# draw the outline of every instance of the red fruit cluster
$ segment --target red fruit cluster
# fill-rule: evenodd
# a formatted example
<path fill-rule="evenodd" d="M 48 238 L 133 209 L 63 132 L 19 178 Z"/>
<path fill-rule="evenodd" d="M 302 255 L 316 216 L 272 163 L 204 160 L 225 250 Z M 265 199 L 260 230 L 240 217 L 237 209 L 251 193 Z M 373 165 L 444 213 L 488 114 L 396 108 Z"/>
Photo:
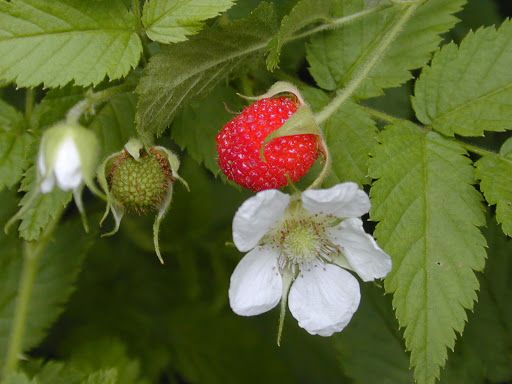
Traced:
<path fill-rule="evenodd" d="M 310 134 L 304 134 L 280 137 L 273 139 L 265 145 L 264 154 L 266 162 L 261 158 L 260 149 L 266 137 L 274 131 L 281 127 L 284 123 L 297 109 L 297 103 L 289 98 L 283 97 L 262 99 L 245 108 L 239 115 L 227 123 L 218 134 L 216 138 L 219 165 L 221 169 L 228 178 L 238 184 L 255 192 L 267 189 L 278 189 L 288 184 L 287 175 L 294 183 L 305 175 L 318 157 L 318 136 Z"/>

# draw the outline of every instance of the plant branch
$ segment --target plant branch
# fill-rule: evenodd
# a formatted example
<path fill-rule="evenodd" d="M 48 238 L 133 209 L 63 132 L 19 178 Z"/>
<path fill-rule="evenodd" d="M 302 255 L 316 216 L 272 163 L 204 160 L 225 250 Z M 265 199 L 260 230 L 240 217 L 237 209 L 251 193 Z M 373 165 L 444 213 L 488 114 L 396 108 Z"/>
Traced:
<path fill-rule="evenodd" d="M 66 116 L 67 122 L 72 123 L 77 123 L 83 114 L 96 105 L 106 101 L 116 95 L 127 92 L 131 91 L 135 88 L 134 84 L 128 82 L 120 85 L 115 86 L 96 92 L 91 91 L 87 92 L 85 98 L 73 106 L 68 112 Z"/>
<path fill-rule="evenodd" d="M 288 42 L 308 37 L 314 34 L 329 30 L 335 29 L 349 23 L 364 17 L 380 11 L 395 6 L 392 4 L 381 4 L 350 15 L 326 21 L 325 23 L 306 31 L 297 34 L 292 36 L 285 40 L 285 43 Z"/>
<path fill-rule="evenodd" d="M 429 127 L 424 126 L 413 122 L 409 120 L 393 116 L 378 110 L 372 108 L 367 106 L 361 105 L 362 108 L 373 118 L 384 122 L 390 124 L 395 124 L 401 122 L 406 122 L 415 126 L 419 129 L 426 131 L 430 131 Z M 463 141 L 459 139 L 453 138 L 449 138 L 454 140 L 461 146 L 468 151 L 481 156 L 491 155 L 500 156 L 498 153 Z"/>
<path fill-rule="evenodd" d="M 30 128 L 33 111 L 35 96 L 35 92 L 33 88 L 28 88 L 27 90 L 26 88 L 25 99 L 25 118 Z"/>
<path fill-rule="evenodd" d="M 23 250 L 23 265 L 22 269 L 11 330 L 9 337 L 7 353 L 5 363 L 3 370 L 3 380 L 5 381 L 7 377 L 17 369 L 20 356 L 23 351 L 23 341 L 25 333 L 30 301 L 40 259 L 44 252 L 62 215 L 63 209 L 61 210 L 47 227 L 39 241 L 35 242 L 25 242 Z"/>
<path fill-rule="evenodd" d="M 423 2 L 422 0 L 407 5 L 404 12 L 399 15 L 396 21 L 383 37 L 380 43 L 372 53 L 365 63 L 360 66 L 353 77 L 348 83 L 345 88 L 340 91 L 323 110 L 316 115 L 316 119 L 319 124 L 323 123 L 338 110 L 345 101 L 351 97 L 379 62 L 389 47 L 398 36 L 405 25 L 413 15 L 416 10 Z"/>

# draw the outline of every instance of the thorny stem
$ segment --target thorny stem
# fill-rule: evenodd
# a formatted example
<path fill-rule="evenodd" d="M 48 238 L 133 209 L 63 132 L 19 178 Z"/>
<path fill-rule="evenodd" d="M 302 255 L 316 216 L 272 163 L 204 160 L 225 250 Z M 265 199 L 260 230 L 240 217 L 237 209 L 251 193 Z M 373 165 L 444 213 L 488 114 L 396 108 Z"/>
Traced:
<path fill-rule="evenodd" d="M 40 259 L 46 248 L 59 221 L 63 211 L 63 208 L 47 227 L 39 241 L 35 242 L 25 242 L 23 250 L 23 264 L 12 325 L 9 337 L 7 353 L 5 363 L 3 370 L 2 380 L 5 381 L 10 374 L 16 371 L 21 353 L 23 352 L 23 342 L 27 321 L 29 305 L 34 283 L 36 277 Z"/>
<path fill-rule="evenodd" d="M 70 123 L 74 123 L 78 122 L 82 115 L 97 104 L 104 102 L 108 100 L 112 97 L 118 94 L 128 92 L 134 90 L 134 85 L 129 83 L 125 83 L 120 85 L 111 87 L 97 92 L 87 92 L 85 98 L 73 106 L 68 112 L 66 116 L 66 120 Z"/>
<path fill-rule="evenodd" d="M 405 25 L 410 19 L 418 7 L 422 4 L 424 0 L 419 0 L 407 6 L 404 12 L 398 16 L 396 21 L 393 25 L 383 37 L 380 43 L 371 54 L 367 61 L 360 66 L 352 79 L 348 83 L 345 88 L 340 91 L 323 110 L 316 115 L 317 124 L 322 124 L 332 116 L 342 105 L 345 101 L 351 97 L 367 77 L 369 73 L 373 70 L 387 50 L 400 33 Z"/>

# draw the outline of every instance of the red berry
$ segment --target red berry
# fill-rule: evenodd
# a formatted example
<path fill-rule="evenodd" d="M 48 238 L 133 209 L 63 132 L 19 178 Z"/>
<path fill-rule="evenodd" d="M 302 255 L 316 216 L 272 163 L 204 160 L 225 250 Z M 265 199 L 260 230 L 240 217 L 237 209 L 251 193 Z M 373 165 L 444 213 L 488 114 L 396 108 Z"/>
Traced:
<path fill-rule="evenodd" d="M 238 184 L 255 192 L 267 189 L 278 189 L 288 184 L 287 174 L 294 183 L 304 176 L 318 157 L 318 136 L 310 134 L 304 134 L 280 137 L 273 139 L 264 147 L 265 163 L 260 156 L 260 149 L 266 137 L 272 132 L 278 129 L 297 109 L 297 103 L 286 97 L 278 97 L 276 98 L 265 98 L 258 101 L 245 108 L 239 115 L 227 123 L 216 136 L 219 166 L 228 178 Z"/>

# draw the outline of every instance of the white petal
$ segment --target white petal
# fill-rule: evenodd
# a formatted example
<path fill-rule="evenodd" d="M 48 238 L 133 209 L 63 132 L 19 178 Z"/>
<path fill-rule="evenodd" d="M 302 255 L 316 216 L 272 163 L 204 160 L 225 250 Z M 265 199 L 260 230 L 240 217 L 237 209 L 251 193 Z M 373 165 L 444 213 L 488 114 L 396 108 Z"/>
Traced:
<path fill-rule="evenodd" d="M 348 324 L 359 304 L 360 298 L 359 284 L 351 274 L 337 266 L 330 264 L 319 264 L 307 269 L 303 269 L 291 287 L 288 300 L 291 313 L 297 319 L 300 326 L 312 335 L 329 336 L 340 331 Z"/>
<path fill-rule="evenodd" d="M 332 241 L 341 247 L 343 253 L 351 268 L 360 276 L 363 281 L 370 281 L 384 277 L 390 272 L 392 265 L 391 258 L 380 248 L 372 237 L 364 231 L 362 220 L 353 218 L 344 220 L 337 226 L 331 229 L 329 235 Z"/>
<path fill-rule="evenodd" d="M 338 184 L 333 187 L 328 189 L 308 190 L 302 193 L 302 200 L 304 208 L 314 214 L 320 213 L 333 215 L 340 218 L 359 217 L 365 214 L 369 211 L 371 205 L 368 195 L 356 184 L 352 182 L 345 182 L 347 183 Z"/>
<path fill-rule="evenodd" d="M 46 166 L 43 152 L 41 149 L 38 154 L 37 163 L 37 164 L 39 175 L 44 176 L 46 173 Z"/>
<path fill-rule="evenodd" d="M 261 239 L 279 220 L 283 215 L 290 201 L 290 196 L 277 190 L 265 190 L 246 200 L 240 207 L 236 213 L 233 220 L 233 240 L 237 248 L 243 252 L 248 251 L 256 246 Z"/>
<path fill-rule="evenodd" d="M 251 316 L 263 313 L 275 307 L 280 301 L 282 290 L 282 278 L 279 272 L 278 265 L 278 253 L 274 250 L 268 247 L 257 247 L 243 257 L 235 269 L 230 279 L 229 297 L 230 305 L 233 311 L 239 315 L 244 316 Z"/>
<path fill-rule="evenodd" d="M 54 173 L 50 173 L 41 181 L 40 188 L 41 193 L 45 194 L 50 192 L 53 190 L 55 183 L 55 178 L 53 174 Z"/>
<path fill-rule="evenodd" d="M 59 146 L 57 154 L 55 158 L 54 171 L 59 187 L 63 190 L 70 190 L 75 189 L 82 183 L 82 176 L 80 156 L 77 148 L 72 138 L 66 138 Z"/>

